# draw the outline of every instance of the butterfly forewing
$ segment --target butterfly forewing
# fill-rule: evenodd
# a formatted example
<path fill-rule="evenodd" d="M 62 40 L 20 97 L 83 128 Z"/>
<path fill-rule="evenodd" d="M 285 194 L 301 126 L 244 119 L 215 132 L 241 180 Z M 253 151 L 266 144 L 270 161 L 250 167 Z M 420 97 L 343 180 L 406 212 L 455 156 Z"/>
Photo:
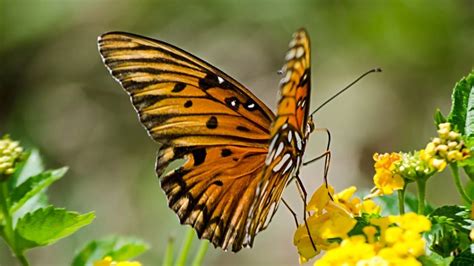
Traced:
<path fill-rule="evenodd" d="M 187 142 L 191 147 L 193 140 L 200 141 L 199 136 L 207 136 L 206 145 L 226 144 L 225 139 L 240 141 L 241 145 L 253 146 L 253 141 L 259 144 L 266 143 L 269 136 L 269 127 L 274 118 L 273 113 L 255 96 L 248 90 L 227 75 L 201 60 L 177 48 L 163 42 L 127 33 L 113 32 L 102 35 L 99 39 L 99 49 L 105 63 L 113 75 L 121 84 L 129 94 L 143 124 L 147 129 L 150 135 L 158 142 L 171 144 Z M 216 138 L 208 138 L 211 134 Z M 198 138 L 189 138 L 194 135 Z"/>
<path fill-rule="evenodd" d="M 277 108 L 277 116 L 271 127 L 271 139 L 259 187 L 254 207 L 256 211 L 250 222 L 250 230 L 251 234 L 255 234 L 266 228 L 277 208 L 281 198 L 284 189 L 291 177 L 301 164 L 301 160 L 305 147 L 306 138 L 309 133 L 307 128 L 307 123 L 309 110 L 310 90 L 310 41 L 307 33 L 303 28 L 294 34 L 285 57 L 286 62 L 282 70 L 283 77 L 280 82 L 280 97 Z"/>

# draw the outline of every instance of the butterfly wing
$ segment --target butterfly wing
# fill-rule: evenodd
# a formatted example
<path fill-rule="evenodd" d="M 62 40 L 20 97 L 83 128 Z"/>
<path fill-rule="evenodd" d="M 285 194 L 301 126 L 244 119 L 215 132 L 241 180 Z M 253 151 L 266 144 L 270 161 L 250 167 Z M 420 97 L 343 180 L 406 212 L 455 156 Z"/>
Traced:
<path fill-rule="evenodd" d="M 277 109 L 277 116 L 271 127 L 271 140 L 262 175 L 261 182 L 258 189 L 257 198 L 253 207 L 256 211 L 251 215 L 255 215 L 249 220 L 251 223 L 249 226 L 250 235 L 254 235 L 260 231 L 265 229 L 276 211 L 284 189 L 294 172 L 298 170 L 302 162 L 301 158 L 303 154 L 306 144 L 306 139 L 310 130 L 307 125 L 309 112 L 310 90 L 310 42 L 308 34 L 304 29 L 301 29 L 294 34 L 285 57 L 286 62 L 282 70 L 283 77 L 280 83 L 280 97 Z"/>
<path fill-rule="evenodd" d="M 251 208 L 256 200 L 256 191 L 260 183 L 262 169 L 268 150 L 271 124 L 275 118 L 274 114 L 255 96 L 239 83 L 209 64 L 167 43 L 127 33 L 113 32 L 100 36 L 98 42 L 103 61 L 111 73 L 128 93 L 143 125 L 154 140 L 161 144 L 156 165 L 156 171 L 161 180 L 161 185 L 167 196 L 170 207 L 176 212 L 182 223 L 189 224 L 195 228 L 199 237 L 208 239 L 216 246 L 236 251 L 249 244 L 250 238 L 247 226 L 254 212 Z M 171 162 L 181 161 L 181 167 L 169 170 Z"/>

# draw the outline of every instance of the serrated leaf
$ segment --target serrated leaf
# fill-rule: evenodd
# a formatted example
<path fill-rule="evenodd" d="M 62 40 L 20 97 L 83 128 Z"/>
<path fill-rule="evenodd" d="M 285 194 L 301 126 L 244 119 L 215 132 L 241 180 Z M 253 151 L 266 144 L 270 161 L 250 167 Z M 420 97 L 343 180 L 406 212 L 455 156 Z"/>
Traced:
<path fill-rule="evenodd" d="M 470 248 L 467 249 L 462 252 L 462 253 L 455 257 L 451 264 L 451 266 L 457 266 L 474 265 L 474 255 L 471 250 Z"/>
<path fill-rule="evenodd" d="M 422 264 L 424 266 L 449 266 L 454 257 L 450 256 L 445 258 L 441 256 L 436 253 L 432 253 L 429 255 L 424 255 L 418 258 L 418 259 Z"/>
<path fill-rule="evenodd" d="M 67 172 L 67 168 L 65 167 L 55 170 L 46 171 L 39 174 L 31 177 L 14 189 L 11 194 L 11 205 L 10 212 L 12 213 L 16 211 L 26 203 L 31 198 L 36 195 L 54 182 L 58 180 Z"/>
<path fill-rule="evenodd" d="M 469 210 L 462 206 L 452 205 L 450 206 L 443 206 L 436 209 L 428 215 L 431 217 L 445 217 L 450 219 L 446 221 L 461 230 L 462 230 L 466 232 L 470 231 L 465 227 L 470 225 L 469 220 Z"/>
<path fill-rule="evenodd" d="M 461 134 L 470 136 L 474 134 L 474 72 L 465 77 L 456 83 L 452 95 L 452 105 L 450 114 L 448 116 L 448 120 Z"/>
<path fill-rule="evenodd" d="M 116 236 L 111 236 L 103 239 L 91 241 L 76 255 L 72 263 L 73 266 L 81 266 L 90 265 L 94 262 L 108 256 L 112 257 L 113 260 L 119 261 L 128 260 L 141 254 L 149 249 L 149 245 L 143 241 L 136 238 Z"/>
<path fill-rule="evenodd" d="M 445 123 L 447 120 L 441 112 L 440 109 L 437 109 L 435 112 L 434 117 L 435 125 L 437 126 L 442 123 Z"/>
<path fill-rule="evenodd" d="M 16 227 L 16 233 L 25 239 L 36 243 L 40 246 L 52 244 L 58 240 L 67 236 L 73 233 L 82 227 L 89 224 L 95 218 L 95 214 L 92 212 L 84 214 L 80 214 L 76 212 L 68 211 L 62 208 L 55 208 L 52 206 L 45 208 L 41 208 L 31 213 L 28 213 L 23 217 L 18 220 Z"/>

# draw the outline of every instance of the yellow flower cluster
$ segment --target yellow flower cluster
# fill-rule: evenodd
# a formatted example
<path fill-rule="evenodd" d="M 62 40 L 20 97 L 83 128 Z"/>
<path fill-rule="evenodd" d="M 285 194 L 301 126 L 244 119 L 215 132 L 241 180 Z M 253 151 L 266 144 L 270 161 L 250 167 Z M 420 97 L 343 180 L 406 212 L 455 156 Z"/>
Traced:
<path fill-rule="evenodd" d="M 23 153 L 23 147 L 19 146 L 19 142 L 13 141 L 7 137 L 2 138 L 4 139 L 0 139 L 0 176 L 7 176 L 13 174 L 15 167 L 15 163 L 22 159 Z"/>
<path fill-rule="evenodd" d="M 309 259 L 319 254 L 321 250 L 327 250 L 339 246 L 333 239 L 337 238 L 346 239 L 350 230 L 352 230 L 356 223 L 355 216 L 359 216 L 363 213 L 379 213 L 381 208 L 371 200 L 363 200 L 352 197 L 357 188 L 351 187 L 333 196 L 333 201 L 328 194 L 334 195 L 334 190 L 330 185 L 327 189 L 324 185 L 317 189 L 307 206 L 307 210 L 313 214 L 306 220 L 309 229 L 310 237 L 305 224 L 300 225 L 297 229 L 294 236 L 294 244 L 297 248 L 300 256 L 300 263 L 304 263 Z M 317 249 L 314 249 L 311 241 L 312 239 Z"/>
<path fill-rule="evenodd" d="M 401 161 L 402 157 L 399 153 L 390 153 L 381 154 L 375 153 L 373 157 L 374 161 L 375 161 L 374 166 L 376 172 L 373 178 L 375 187 L 369 197 L 380 195 L 392 194 L 396 190 L 402 190 L 405 184 L 403 177 L 398 173 L 397 163 Z"/>
<path fill-rule="evenodd" d="M 457 161 L 461 161 L 466 159 L 470 156 L 470 152 L 464 143 L 461 137 L 461 134 L 457 132 L 451 130 L 451 123 L 440 123 L 438 131 L 438 137 L 434 138 L 431 142 L 427 144 L 422 157 L 422 160 L 429 162 L 430 165 L 439 172 L 443 171 L 448 164 Z"/>
<path fill-rule="evenodd" d="M 443 123 L 439 125 L 438 136 L 428 143 L 426 148 L 412 153 L 390 153 L 380 154 L 376 153 L 373 155 L 375 172 L 374 179 L 375 186 L 368 198 L 381 195 L 388 195 L 397 190 L 401 190 L 405 186 L 406 182 L 415 181 L 419 179 L 425 179 L 437 172 L 443 171 L 449 163 L 465 160 L 470 156 L 470 150 L 464 143 L 460 134 L 451 130 L 451 123 Z"/>
<path fill-rule="evenodd" d="M 431 222 L 424 216 L 413 213 L 408 213 L 400 216 L 392 216 L 370 219 L 370 224 L 363 229 L 364 235 L 356 235 L 343 239 L 340 245 L 328 251 L 314 264 L 315 266 L 338 265 L 422 265 L 416 258 L 425 254 L 425 241 L 422 237 L 421 233 L 427 231 L 431 228 Z"/>
<path fill-rule="evenodd" d="M 132 262 L 128 261 L 121 261 L 119 262 L 113 261 L 112 257 L 108 256 L 106 256 L 106 257 L 93 263 L 93 266 L 141 266 L 143 265 L 139 262 L 133 261 Z"/>

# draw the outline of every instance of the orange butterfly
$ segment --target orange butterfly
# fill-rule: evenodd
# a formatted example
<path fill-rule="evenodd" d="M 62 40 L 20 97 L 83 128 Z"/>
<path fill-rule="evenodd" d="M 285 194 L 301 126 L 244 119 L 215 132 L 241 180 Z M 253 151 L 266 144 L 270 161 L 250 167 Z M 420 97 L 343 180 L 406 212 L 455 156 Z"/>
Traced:
<path fill-rule="evenodd" d="M 106 66 L 130 96 L 141 122 L 155 141 L 161 144 L 156 164 L 156 171 L 161 181 L 161 185 L 167 196 L 170 208 L 176 212 L 181 222 L 193 226 L 200 238 L 208 239 L 216 246 L 236 252 L 243 247 L 252 246 L 255 235 L 266 228 L 277 209 L 284 189 L 294 174 L 298 172 L 308 136 L 312 129 L 312 119 L 308 116 L 310 99 L 310 43 L 308 34 L 303 28 L 294 34 L 285 57 L 286 62 L 282 70 L 283 77 L 280 83 L 280 97 L 276 115 L 248 89 L 218 69 L 182 50 L 164 42 L 128 33 L 112 32 L 104 34 L 98 38 L 99 50 Z M 170 163 L 180 159 L 185 161 L 180 167 L 169 170 Z"/>

